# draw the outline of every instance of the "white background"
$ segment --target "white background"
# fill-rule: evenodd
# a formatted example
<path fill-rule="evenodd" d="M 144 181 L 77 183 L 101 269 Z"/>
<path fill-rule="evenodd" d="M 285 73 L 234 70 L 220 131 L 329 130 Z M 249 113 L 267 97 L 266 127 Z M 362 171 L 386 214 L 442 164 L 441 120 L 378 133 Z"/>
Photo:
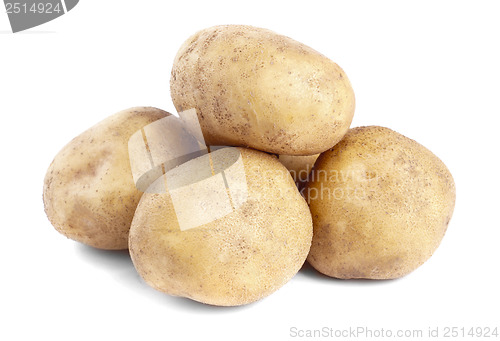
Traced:
<path fill-rule="evenodd" d="M 0 13 L 0 110 L 2 130 L 0 135 L 2 194 L 1 198 L 0 283 L 0 339 L 95 340 L 264 339 L 291 340 L 290 327 L 303 329 L 365 327 L 376 329 L 423 329 L 425 336 L 429 327 L 499 327 L 499 186 L 498 137 L 500 78 L 500 10 L 494 1 L 420 1 L 416 2 L 388 1 L 221 1 L 83 0 L 65 16 L 23 33 L 12 34 L 2 6 Z M 268 28 L 307 44 L 334 60 L 346 71 L 356 93 L 357 105 L 353 126 L 376 124 L 389 127 L 427 146 L 446 163 L 456 180 L 457 198 L 454 216 L 441 246 L 427 263 L 403 279 L 391 281 L 342 281 L 323 277 L 308 267 L 300 272 L 284 287 L 266 299 L 247 306 L 231 308 L 213 307 L 156 292 L 140 280 L 126 252 L 98 251 L 67 239 L 55 231 L 43 212 L 42 189 L 44 174 L 54 156 L 69 140 L 107 116 L 131 106 L 155 106 L 174 112 L 169 93 L 169 79 L 173 58 L 181 43 L 197 30 L 216 24 L 248 24 Z"/>

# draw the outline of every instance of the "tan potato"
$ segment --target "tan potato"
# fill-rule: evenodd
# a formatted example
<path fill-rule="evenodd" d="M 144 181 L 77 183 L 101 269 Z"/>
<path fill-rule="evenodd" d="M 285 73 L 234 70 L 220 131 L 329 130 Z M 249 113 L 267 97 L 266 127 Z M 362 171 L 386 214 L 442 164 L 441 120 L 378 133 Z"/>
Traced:
<path fill-rule="evenodd" d="M 306 183 L 310 172 L 312 169 L 316 160 L 319 156 L 319 154 L 315 154 L 313 155 L 303 156 L 283 155 L 279 155 L 279 161 L 289 170 L 292 177 L 298 186 L 301 187 L 305 183 Z"/>
<path fill-rule="evenodd" d="M 308 206 L 297 190 L 289 173 L 274 157 L 258 151 L 241 148 L 230 148 L 239 155 L 235 157 L 225 148 L 187 162 L 168 172 L 149 188 L 140 201 L 131 227 L 129 244 L 131 257 L 138 272 L 149 285 L 156 289 L 172 295 L 185 297 L 208 304 L 224 306 L 242 305 L 261 299 L 277 290 L 294 276 L 303 264 L 309 251 L 312 235 L 312 221 Z M 222 170 L 225 174 L 225 181 L 221 175 Z"/>
<path fill-rule="evenodd" d="M 452 176 L 441 160 L 420 144 L 387 128 L 373 126 L 351 129 L 340 143 L 319 157 L 312 172 L 305 193 L 310 206 L 314 224 L 314 236 L 308 260 L 317 270 L 329 276 L 340 278 L 392 279 L 404 276 L 423 264 L 434 252 L 442 240 L 453 212 L 455 200 L 455 186 Z"/>
<path fill-rule="evenodd" d="M 354 95 L 350 82 L 342 69 L 328 58 L 309 47 L 296 41 L 268 30 L 249 26 L 228 25 L 208 28 L 193 35 L 182 45 L 175 58 L 170 81 L 172 99 L 178 111 L 196 108 L 206 142 L 210 145 L 224 145 L 247 146 L 270 153 L 292 155 L 311 155 L 327 150 L 337 143 L 347 131 L 353 118 L 355 103 Z"/>
<path fill-rule="evenodd" d="M 122 111 L 102 121 L 75 138 L 59 152 L 49 167 L 44 182 L 43 199 L 46 214 L 56 230 L 69 238 L 100 249 L 128 249 L 128 233 L 134 212 L 142 194 L 135 186 L 131 172 L 128 150 L 128 138 L 138 130 L 147 125 L 170 114 L 159 109 L 146 107 L 138 107 Z"/>

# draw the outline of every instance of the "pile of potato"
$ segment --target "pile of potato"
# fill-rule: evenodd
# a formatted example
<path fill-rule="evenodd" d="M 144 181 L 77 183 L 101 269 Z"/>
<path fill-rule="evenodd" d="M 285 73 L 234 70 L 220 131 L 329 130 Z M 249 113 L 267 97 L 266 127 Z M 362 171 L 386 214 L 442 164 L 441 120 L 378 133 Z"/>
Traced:
<path fill-rule="evenodd" d="M 276 291 L 295 275 L 306 260 L 321 273 L 341 279 L 391 279 L 406 275 L 424 263 L 438 247 L 450 221 L 455 201 L 455 186 L 452 176 L 441 160 L 420 144 L 387 128 L 374 126 L 349 129 L 355 109 L 354 92 L 344 71 L 327 57 L 296 41 L 268 30 L 248 26 L 228 25 L 209 28 L 196 33 L 183 44 L 175 58 L 170 83 L 172 99 L 178 112 L 195 108 L 203 142 L 194 134 L 183 140 L 175 133 L 164 131 L 172 142 L 163 149 L 166 154 L 180 152 L 189 143 L 209 146 L 208 154 L 197 154 L 171 165 L 161 164 L 160 173 L 143 188 L 138 186 L 131 168 L 129 141 L 132 135 L 165 118 L 178 119 L 163 110 L 147 107 L 132 108 L 113 115 L 76 137 L 57 154 L 46 174 L 43 193 L 45 212 L 56 230 L 69 238 L 97 248 L 113 250 L 128 249 L 137 271 L 148 284 L 161 291 L 213 305 L 232 306 L 254 302 Z M 228 170 L 236 161 L 244 168 L 244 196 Z M 216 178 L 237 187 L 236 193 L 211 187 Z M 203 216 L 223 212 L 226 193 L 230 199 L 230 209 L 208 220 Z M 216 149 L 210 146 L 229 146 L 233 152 Z M 181 218 L 198 223 L 186 228 Z"/>

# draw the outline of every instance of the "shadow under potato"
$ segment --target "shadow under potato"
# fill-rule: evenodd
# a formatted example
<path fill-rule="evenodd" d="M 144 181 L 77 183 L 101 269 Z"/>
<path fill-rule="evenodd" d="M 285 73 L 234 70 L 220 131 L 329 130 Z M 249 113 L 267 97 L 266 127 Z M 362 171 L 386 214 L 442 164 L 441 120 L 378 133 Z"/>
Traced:
<path fill-rule="evenodd" d="M 144 282 L 135 269 L 128 250 L 103 250 L 75 242 L 78 251 L 86 262 L 93 264 L 97 267 L 104 268 L 105 271 L 116 277 L 118 281 L 129 287 L 133 287 L 136 290 L 141 290 L 146 294 L 148 298 L 156 301 L 160 301 L 164 300 L 168 306 L 172 306 L 189 311 L 207 312 L 214 313 L 229 313 L 242 310 L 249 306 L 258 304 L 258 301 L 252 304 L 237 306 L 231 306 L 227 307 L 211 305 L 195 301 L 188 298 L 168 295 L 152 288 Z"/>
<path fill-rule="evenodd" d="M 164 302 L 166 306 L 174 306 L 177 308 L 192 312 L 227 313 L 232 313 L 244 310 L 265 300 L 265 299 L 245 305 L 224 307 L 211 305 L 195 301 L 188 298 L 173 296 L 163 293 L 152 288 L 144 282 L 135 269 L 128 250 L 103 250 L 75 242 L 78 251 L 82 256 L 85 261 L 105 270 L 123 284 L 134 290 L 141 291 L 145 294 L 145 298 L 159 302 Z M 357 286 L 369 286 L 388 285 L 398 280 L 383 280 L 353 279 L 347 280 L 330 277 L 319 272 L 306 261 L 301 268 L 295 278 L 299 280 L 304 279 L 317 281 L 334 286 L 342 285 Z"/>
<path fill-rule="evenodd" d="M 341 279 L 328 276 L 317 271 L 307 260 L 299 271 L 297 275 L 303 277 L 317 281 L 319 280 L 323 282 L 330 282 L 334 285 L 364 286 L 387 285 L 394 282 L 398 281 L 399 279 L 382 280 L 364 279 Z"/>
<path fill-rule="evenodd" d="M 261 301 L 254 302 L 249 304 L 236 306 L 219 306 L 207 304 L 192 300 L 188 298 L 175 296 L 171 296 L 166 294 L 162 294 L 167 297 L 169 301 L 169 305 L 174 305 L 183 309 L 196 310 L 201 312 L 204 311 L 212 313 L 232 313 L 243 310 L 249 307 L 259 303 Z"/>
<path fill-rule="evenodd" d="M 76 243 L 78 252 L 82 255 L 83 260 L 97 268 L 103 269 L 120 283 L 125 283 L 130 286 L 139 287 L 145 284 L 144 283 L 135 269 L 128 250 L 107 250 L 99 249 L 80 243 Z"/>
<path fill-rule="evenodd" d="M 105 250 L 99 249 L 80 243 L 76 243 L 78 252 L 84 256 L 84 259 L 89 261 L 96 265 L 109 268 L 110 266 L 112 269 L 134 268 L 131 260 L 130 255 L 128 250 Z"/>

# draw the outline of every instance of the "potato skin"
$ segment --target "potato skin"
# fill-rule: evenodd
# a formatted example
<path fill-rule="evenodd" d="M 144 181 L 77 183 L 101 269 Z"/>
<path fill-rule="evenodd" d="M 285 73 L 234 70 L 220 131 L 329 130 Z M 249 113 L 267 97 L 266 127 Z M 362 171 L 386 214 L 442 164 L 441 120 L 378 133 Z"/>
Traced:
<path fill-rule="evenodd" d="M 313 155 L 301 156 L 283 155 L 279 155 L 279 161 L 289 170 L 292 177 L 296 183 L 299 189 L 307 182 L 308 176 L 313 167 L 316 160 L 319 156 L 319 154 L 315 154 Z"/>
<path fill-rule="evenodd" d="M 128 233 L 135 209 L 142 194 L 135 186 L 131 173 L 128 152 L 128 140 L 131 135 L 143 127 L 170 114 L 159 109 L 148 107 L 137 107 L 122 111 L 100 122 L 72 140 L 57 154 L 47 171 L 44 182 L 43 195 L 44 207 L 48 218 L 57 231 L 69 238 L 96 248 L 113 250 L 128 248 Z"/>
<path fill-rule="evenodd" d="M 311 48 L 294 40 L 265 29 L 248 26 L 228 25 L 207 28 L 190 37 L 181 47 L 175 58 L 170 83 L 172 99 L 178 111 L 196 108 L 206 142 L 211 145 L 223 145 L 246 146 L 271 153 L 291 155 L 311 155 L 325 151 L 337 143 L 347 131 L 353 118 L 355 104 L 354 93 L 346 74 L 338 65 Z"/>
<path fill-rule="evenodd" d="M 451 174 L 442 161 L 426 148 L 412 140 L 387 128 L 372 126 L 351 129 L 340 143 L 330 150 L 320 155 L 314 167 L 311 179 L 304 193 L 309 203 L 314 223 L 314 236 L 308 260 L 312 266 L 324 274 L 338 278 L 392 279 L 404 276 L 423 264 L 433 253 L 440 244 L 452 215 L 455 202 L 455 185 Z"/>
<path fill-rule="evenodd" d="M 312 235 L 312 219 L 306 203 L 299 193 L 288 171 L 272 156 L 253 150 L 240 148 L 248 187 L 248 199 L 240 207 L 223 217 L 199 227 L 181 231 L 175 213 L 170 194 L 145 193 L 138 206 L 131 228 L 129 246 L 131 257 L 138 272 L 149 285 L 156 289 L 172 295 L 185 297 L 211 305 L 228 306 L 243 305 L 260 299 L 277 290 L 294 276 L 303 264 L 309 251 Z M 185 166 L 192 169 L 188 162 Z"/>

